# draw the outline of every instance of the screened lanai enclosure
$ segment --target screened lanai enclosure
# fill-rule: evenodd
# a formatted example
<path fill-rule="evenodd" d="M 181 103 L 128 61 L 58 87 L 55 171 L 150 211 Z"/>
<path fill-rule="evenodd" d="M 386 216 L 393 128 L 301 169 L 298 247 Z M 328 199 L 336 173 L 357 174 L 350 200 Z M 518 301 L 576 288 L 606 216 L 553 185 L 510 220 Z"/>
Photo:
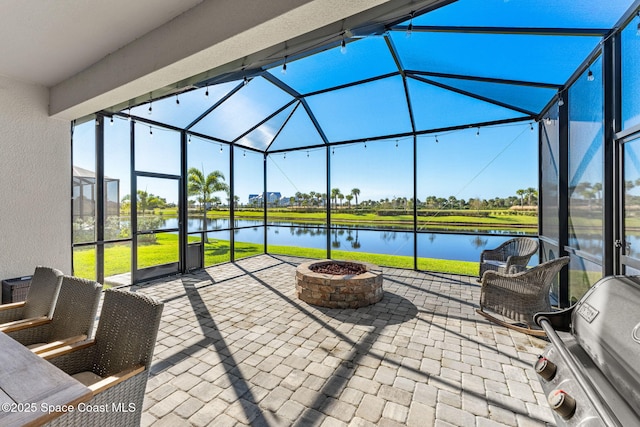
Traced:
<path fill-rule="evenodd" d="M 73 123 L 73 166 L 96 172 L 94 221 L 73 219 L 74 274 L 102 280 L 125 273 L 133 283 L 264 253 L 319 258 L 364 260 L 388 266 L 476 275 L 480 252 L 515 236 L 526 235 L 539 240 L 540 251 L 531 264 L 570 254 L 571 262 L 552 290 L 558 306 L 568 306 L 605 274 L 640 272 L 640 142 L 640 100 L 640 18 L 637 1 L 434 0 L 398 3 L 397 11 L 343 22 L 341 27 L 324 29 L 152 92 Z M 119 182 L 118 213 L 107 207 L 108 178 Z M 74 196 L 74 207 L 83 200 Z"/>

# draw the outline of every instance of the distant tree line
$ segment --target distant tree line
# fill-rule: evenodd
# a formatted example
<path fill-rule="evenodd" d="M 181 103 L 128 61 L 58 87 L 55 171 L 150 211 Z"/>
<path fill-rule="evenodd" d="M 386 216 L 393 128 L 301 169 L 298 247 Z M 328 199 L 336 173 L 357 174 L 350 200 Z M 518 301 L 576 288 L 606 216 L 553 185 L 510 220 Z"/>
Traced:
<path fill-rule="evenodd" d="M 459 199 L 454 196 L 445 197 L 428 196 L 423 200 L 417 199 L 417 208 L 422 209 L 507 209 L 513 206 L 538 206 L 538 191 L 530 186 L 529 188 L 516 190 L 516 195 L 504 198 L 498 197 L 487 199 L 479 198 Z M 384 198 L 377 200 L 368 199 L 359 201 L 358 197 L 361 193 L 360 189 L 354 188 L 345 195 L 339 188 L 332 188 L 330 195 L 331 206 L 337 209 L 344 208 L 395 209 L 413 209 L 413 198 L 401 197 Z M 326 193 L 312 191 L 308 193 L 298 192 L 289 198 L 289 207 L 322 207 L 326 205 L 327 197 Z"/>
<path fill-rule="evenodd" d="M 324 208 L 329 200 L 333 209 L 349 209 L 353 208 L 370 210 L 387 209 L 397 209 L 404 210 L 413 209 L 414 203 L 413 198 L 401 197 L 382 198 L 378 200 L 369 199 L 361 200 L 361 190 L 356 187 L 347 192 L 337 188 L 332 188 L 330 193 L 312 191 L 305 193 L 298 191 L 284 203 L 280 200 L 270 202 L 268 207 L 278 207 L 301 208 Z M 532 187 L 524 189 L 518 189 L 513 196 L 505 197 L 459 199 L 455 196 L 444 197 L 428 196 L 423 200 L 418 198 L 416 208 L 421 209 L 467 209 L 471 210 L 506 209 L 516 206 L 538 206 L 538 191 Z M 230 203 L 229 186 L 224 182 L 225 178 L 222 172 L 216 170 L 208 174 L 195 168 L 189 168 L 187 179 L 188 196 L 196 198 L 189 201 L 189 206 L 195 207 L 196 202 L 202 212 L 215 207 L 224 206 L 219 193 L 226 194 L 226 206 Z M 143 214 L 156 208 L 172 207 L 176 204 L 168 204 L 166 200 L 138 189 L 137 210 Z M 601 185 L 595 184 L 584 183 L 573 189 L 586 198 L 598 195 L 601 191 Z M 124 211 L 130 209 L 130 196 L 126 195 L 122 200 L 122 207 Z M 237 194 L 234 198 L 234 207 L 240 207 L 240 200 Z M 633 183 L 628 183 L 627 187 L 632 189 Z M 636 184 L 640 185 L 640 179 Z"/>

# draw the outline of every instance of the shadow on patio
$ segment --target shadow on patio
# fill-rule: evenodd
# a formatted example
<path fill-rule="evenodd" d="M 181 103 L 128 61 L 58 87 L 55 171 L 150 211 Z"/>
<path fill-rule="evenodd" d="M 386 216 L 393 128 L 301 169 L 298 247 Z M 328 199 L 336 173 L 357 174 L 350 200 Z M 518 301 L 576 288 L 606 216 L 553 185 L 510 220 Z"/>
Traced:
<path fill-rule="evenodd" d="M 553 424 L 553 418 L 531 366 L 545 342 L 490 324 L 475 314 L 480 287 L 469 277 L 384 268 L 384 300 L 370 307 L 342 310 L 313 307 L 295 298 L 294 279 L 295 266 L 304 260 L 290 257 L 263 255 L 177 277 L 155 281 L 131 289 L 163 299 L 166 304 L 145 399 L 143 425 L 286 425 L 297 426 L 322 425 L 497 425 L 521 426 Z"/>

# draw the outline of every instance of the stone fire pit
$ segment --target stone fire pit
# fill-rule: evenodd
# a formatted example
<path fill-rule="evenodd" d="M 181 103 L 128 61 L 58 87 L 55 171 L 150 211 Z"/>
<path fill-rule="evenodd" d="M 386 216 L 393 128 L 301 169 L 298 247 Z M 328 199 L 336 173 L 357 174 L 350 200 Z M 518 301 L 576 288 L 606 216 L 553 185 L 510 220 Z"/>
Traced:
<path fill-rule="evenodd" d="M 373 304 L 381 300 L 383 296 L 382 284 L 383 280 L 382 271 L 378 266 L 368 263 L 349 261 L 320 260 L 303 263 L 296 268 L 296 291 L 298 298 L 310 304 L 320 306 L 332 308 L 358 308 Z M 312 270 L 319 269 L 328 272 L 316 272 Z M 330 274 L 335 271 L 339 274 Z"/>

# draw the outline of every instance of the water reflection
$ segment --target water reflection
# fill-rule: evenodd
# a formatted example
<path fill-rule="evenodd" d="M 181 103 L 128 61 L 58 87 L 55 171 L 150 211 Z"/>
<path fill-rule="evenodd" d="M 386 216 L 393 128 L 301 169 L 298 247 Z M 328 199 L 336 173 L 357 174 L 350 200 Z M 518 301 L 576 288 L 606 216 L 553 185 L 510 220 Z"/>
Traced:
<path fill-rule="evenodd" d="M 569 246 L 576 249 L 593 255 L 598 257 L 602 255 L 604 246 L 603 237 L 602 233 L 593 233 L 589 234 L 583 233 L 579 239 L 569 235 Z"/>
<path fill-rule="evenodd" d="M 341 247 L 341 243 L 338 239 L 338 236 L 344 234 L 344 231 L 342 230 L 333 230 L 333 234 L 334 238 L 331 243 L 332 248 L 336 249 Z"/>
<path fill-rule="evenodd" d="M 414 235 L 412 231 L 404 229 L 394 230 L 385 229 L 380 231 L 367 230 L 354 226 L 334 229 L 330 231 L 330 247 L 337 250 L 407 256 L 414 256 Z M 432 232 L 417 234 L 418 257 L 478 262 L 482 250 L 496 247 L 513 236 L 500 234 L 490 235 L 457 234 Z M 269 245 L 324 249 L 327 245 L 327 230 L 319 226 L 300 224 L 289 226 L 281 226 L 267 225 L 267 237 Z M 261 220 L 234 220 L 234 234 L 236 242 L 259 242 L 263 240 L 264 227 Z M 229 229 L 229 219 L 208 219 L 207 228 L 210 231 Z M 188 228 L 190 232 L 202 230 L 202 218 L 189 218 Z M 164 223 L 166 228 L 177 227 L 177 219 L 167 218 Z M 531 265 L 538 264 L 537 254 L 531 261 Z M 596 238 L 592 244 L 597 245 Z"/>
<path fill-rule="evenodd" d="M 378 231 L 351 228 L 347 229 L 334 229 L 330 231 L 330 244 L 332 249 L 369 253 L 408 256 L 414 256 L 414 246 L 413 233 L 404 231 Z M 477 236 L 441 233 L 418 233 L 418 257 L 470 261 L 477 262 L 483 249 L 496 247 L 511 237 L 507 236 Z M 326 230 L 313 227 L 281 227 L 267 226 L 267 237 L 269 245 L 325 249 L 327 244 Z M 531 260 L 532 266 L 538 262 L 536 254 Z M 250 241 L 251 237 L 247 235 L 246 240 Z M 241 232 L 247 232 L 244 228 Z M 287 228 L 289 233 L 285 232 Z"/>
<path fill-rule="evenodd" d="M 471 239 L 471 241 L 472 245 L 477 249 L 483 248 L 481 249 L 483 249 L 487 246 L 488 240 L 487 238 L 479 235 L 478 235 Z"/>

